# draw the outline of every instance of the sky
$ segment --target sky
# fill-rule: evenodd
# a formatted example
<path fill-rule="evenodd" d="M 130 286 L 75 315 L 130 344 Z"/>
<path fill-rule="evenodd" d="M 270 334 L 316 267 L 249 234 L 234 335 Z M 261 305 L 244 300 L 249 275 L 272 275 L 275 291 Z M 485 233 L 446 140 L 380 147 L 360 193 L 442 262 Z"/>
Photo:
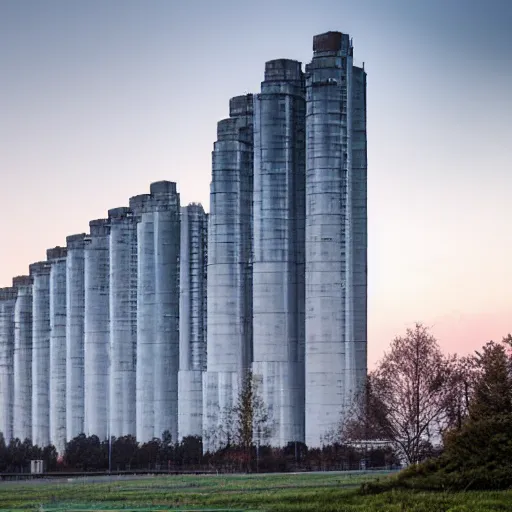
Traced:
<path fill-rule="evenodd" d="M 65 244 L 65 236 L 88 231 L 89 220 L 105 217 L 109 208 L 126 205 L 130 196 L 148 192 L 150 182 L 165 179 L 177 182 L 182 204 L 199 201 L 208 209 L 212 150 L 217 121 L 228 116 L 229 97 L 260 90 L 265 61 L 287 57 L 306 63 L 311 60 L 313 35 L 332 30 L 348 33 L 353 37 L 355 64 L 364 64 L 368 75 L 368 320 L 369 367 L 381 357 L 393 338 L 420 321 L 430 328 L 445 352 L 465 354 L 512 331 L 512 168 L 512 3 L 508 0 L 286 0 L 217 0 L 0 0 L 0 286 L 9 286 L 13 276 L 27 273 L 29 263 L 45 259 L 46 248 Z"/>

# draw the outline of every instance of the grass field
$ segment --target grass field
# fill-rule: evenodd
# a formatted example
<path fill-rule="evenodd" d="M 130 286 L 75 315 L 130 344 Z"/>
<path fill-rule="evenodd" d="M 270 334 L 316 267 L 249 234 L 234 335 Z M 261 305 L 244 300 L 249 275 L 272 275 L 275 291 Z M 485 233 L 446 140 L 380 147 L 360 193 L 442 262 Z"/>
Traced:
<path fill-rule="evenodd" d="M 362 482 L 377 478 L 389 478 L 386 474 L 315 473 L 308 474 L 251 475 L 247 476 L 187 476 L 149 477 L 133 479 L 115 479 L 109 482 L 92 482 L 88 479 L 81 479 L 69 482 L 33 481 L 0 483 L 0 510 L 62 511 L 125 511 L 141 512 L 163 510 L 204 511 L 208 510 L 251 511 L 296 511 L 307 512 L 361 511 L 474 512 L 512 510 L 512 491 L 498 492 L 432 493 L 390 492 L 372 496 L 364 496 L 358 493 L 358 487 Z"/>

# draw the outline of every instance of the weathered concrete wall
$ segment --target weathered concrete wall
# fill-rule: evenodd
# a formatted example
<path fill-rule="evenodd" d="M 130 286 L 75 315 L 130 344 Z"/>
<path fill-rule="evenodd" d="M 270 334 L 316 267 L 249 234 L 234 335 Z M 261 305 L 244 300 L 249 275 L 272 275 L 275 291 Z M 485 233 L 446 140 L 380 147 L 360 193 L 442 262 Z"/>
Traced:
<path fill-rule="evenodd" d="M 351 178 L 350 182 L 351 194 L 351 266 L 350 271 L 352 275 L 352 336 L 347 342 L 346 373 L 347 378 L 345 385 L 347 392 L 346 401 L 348 405 L 353 398 L 355 393 L 364 383 L 367 373 L 367 214 L 367 146 L 366 123 L 366 75 L 365 70 L 354 66 L 352 70 L 352 89 L 351 128 L 352 132 L 351 151 Z"/>

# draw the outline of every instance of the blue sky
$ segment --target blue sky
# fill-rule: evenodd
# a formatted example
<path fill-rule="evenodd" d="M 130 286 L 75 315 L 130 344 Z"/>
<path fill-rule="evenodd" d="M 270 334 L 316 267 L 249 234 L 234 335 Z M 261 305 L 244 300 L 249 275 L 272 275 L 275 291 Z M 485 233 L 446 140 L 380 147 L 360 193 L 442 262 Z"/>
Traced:
<path fill-rule="evenodd" d="M 230 96 L 258 91 L 266 60 L 284 57 L 307 62 L 311 59 L 313 35 L 332 29 L 350 33 L 354 41 L 356 64 L 364 61 L 368 74 L 369 213 L 369 337 L 371 362 L 380 356 L 392 337 L 417 320 L 431 326 L 446 350 L 465 352 L 512 330 L 512 240 L 510 196 L 512 189 L 512 3 L 504 0 L 474 1 L 451 0 L 261 1 L 58 0 L 3 0 L 0 4 L 0 236 L 0 286 L 8 286 L 12 276 L 27 272 L 29 263 L 45 258 L 45 248 L 65 243 L 66 235 L 87 231 L 89 220 L 104 217 L 109 208 L 127 204 L 129 196 L 146 192 L 151 181 L 166 179 L 177 181 L 183 204 L 198 200 L 208 208 L 212 150 L 217 121 L 227 116 Z"/>

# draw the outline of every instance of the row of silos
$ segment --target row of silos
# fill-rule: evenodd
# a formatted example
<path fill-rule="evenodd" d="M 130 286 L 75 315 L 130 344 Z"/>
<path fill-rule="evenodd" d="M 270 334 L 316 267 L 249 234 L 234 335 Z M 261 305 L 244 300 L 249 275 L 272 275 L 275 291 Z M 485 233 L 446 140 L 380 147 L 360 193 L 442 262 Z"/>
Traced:
<path fill-rule="evenodd" d="M 108 218 L 90 221 L 90 233 L 67 236 L 67 247 L 56 247 L 47 251 L 47 261 L 30 264 L 30 275 L 13 278 L 13 288 L 0 289 L 0 430 L 6 439 L 29 438 L 41 447 L 53 443 L 59 452 L 63 451 L 66 441 L 83 432 L 104 439 L 110 436 L 135 435 L 139 441 L 147 441 L 168 431 L 175 440 L 178 436 L 178 371 L 183 370 L 184 377 L 181 392 L 186 405 L 182 417 L 187 416 L 189 408 L 195 411 L 195 422 L 184 422 L 182 435 L 201 434 L 202 401 L 197 391 L 205 364 L 207 217 L 201 205 L 195 204 L 181 208 L 175 182 L 151 183 L 150 194 L 130 198 L 130 207 L 116 208 L 108 211 Z M 187 279 L 191 286 L 188 299 L 181 307 L 189 319 L 190 327 L 183 330 L 187 340 L 180 340 L 180 279 Z M 190 355 L 180 366 L 179 345 L 187 346 Z M 190 262 L 189 270 L 180 277 L 180 256 Z"/>
<path fill-rule="evenodd" d="M 228 118 L 219 122 L 213 150 L 209 221 L 199 204 L 182 209 L 174 182 L 152 183 L 150 193 L 132 197 L 128 208 L 110 209 L 108 219 L 91 222 L 90 233 L 68 237 L 66 249 L 47 254 L 51 269 L 46 278 L 37 266 L 15 283 L 13 351 L 5 345 L 11 323 L 0 320 L 0 365 L 11 357 L 13 367 L 28 372 L 24 387 L 9 370 L 0 370 L 7 391 L 0 390 L 0 407 L 12 407 L 16 429 L 37 419 L 38 439 L 44 439 L 49 428 L 50 439 L 61 447 L 66 440 L 83 431 L 103 436 L 134 434 L 143 442 L 168 431 L 174 438 L 202 434 L 204 449 L 213 449 L 246 375 L 252 370 L 269 416 L 271 436 L 263 441 L 280 447 L 291 441 L 304 441 L 310 446 L 320 446 L 337 425 L 366 374 L 367 233 L 366 160 L 366 71 L 353 65 L 353 45 L 347 34 L 331 32 L 314 37 L 312 60 L 303 74 L 301 63 L 281 58 L 267 63 L 260 93 L 231 98 Z M 51 375 L 48 391 L 34 392 L 33 382 L 43 382 L 47 353 Z M 45 278 L 49 283 L 49 323 L 41 320 Z M 39 418 L 48 400 L 51 419 Z M 25 360 L 24 350 L 33 345 L 32 335 L 37 341 Z M 20 326 L 21 317 L 35 324 Z"/>
<path fill-rule="evenodd" d="M 330 32 L 313 37 L 313 60 L 303 74 L 300 62 L 284 59 L 267 62 L 260 93 L 232 99 L 232 103 L 246 102 L 244 111 L 231 111 L 230 119 L 219 122 L 213 157 L 209 227 L 207 367 L 204 380 L 204 431 L 207 449 L 218 447 L 212 433 L 222 428 L 222 411 L 229 407 L 244 375 L 251 370 L 269 417 L 270 436 L 264 441 L 279 447 L 293 441 L 302 441 L 313 447 L 322 445 L 337 428 L 366 374 L 367 313 L 366 72 L 353 65 L 353 46 L 348 34 Z M 252 200 L 243 195 L 243 180 L 252 181 Z M 245 200 L 253 209 L 248 222 L 243 209 Z M 253 161 L 244 157 L 252 145 Z M 244 238 L 243 232 L 251 232 L 250 238 Z"/>

